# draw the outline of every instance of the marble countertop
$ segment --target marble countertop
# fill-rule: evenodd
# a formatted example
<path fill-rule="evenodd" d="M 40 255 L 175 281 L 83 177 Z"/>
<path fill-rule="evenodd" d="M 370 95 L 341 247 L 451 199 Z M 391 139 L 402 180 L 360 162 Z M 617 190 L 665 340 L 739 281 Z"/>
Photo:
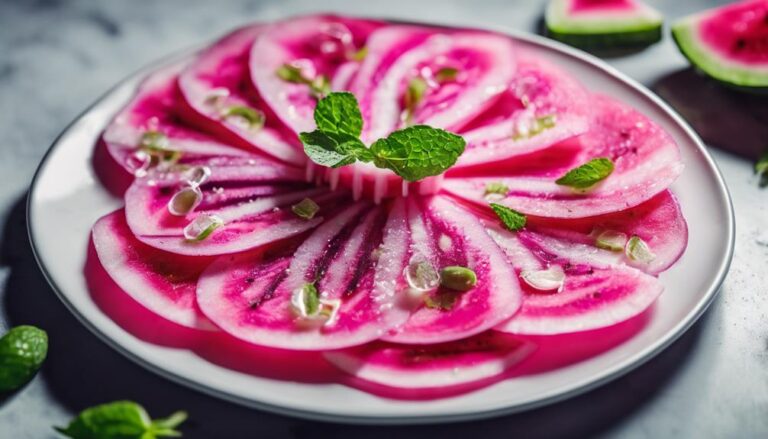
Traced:
<path fill-rule="evenodd" d="M 36 324 L 53 334 L 49 357 L 40 375 L 23 390 L 0 400 L 0 438 L 37 438 L 56 437 L 50 425 L 63 425 L 73 414 L 90 405 L 120 399 L 138 400 L 158 417 L 183 407 L 192 417 L 184 426 L 185 438 L 286 437 L 424 437 L 433 434 L 448 437 L 476 436 L 487 438 L 610 437 L 633 438 L 682 437 L 768 437 L 768 288 L 763 276 L 768 265 L 768 188 L 760 190 L 750 167 L 758 151 L 768 145 L 768 100 L 727 91 L 693 73 L 667 34 L 661 43 L 639 53 L 607 58 L 608 62 L 658 92 L 682 113 L 706 139 L 730 189 L 736 211 L 737 237 L 734 261 L 720 296 L 704 317 L 677 342 L 649 363 L 620 379 L 580 397 L 531 412 L 486 421 L 440 426 L 402 427 L 343 426 L 291 419 L 239 407 L 173 384 L 141 368 L 106 346 L 76 321 L 55 296 L 35 264 L 26 236 L 25 194 L 37 164 L 57 134 L 87 106 L 128 73 L 167 54 L 206 41 L 248 21 L 268 19 L 315 10 L 338 11 L 351 14 L 500 26 L 535 31 L 542 14 L 543 1 L 432 1 L 390 0 L 386 2 L 289 0 L 212 2 L 203 0 L 129 1 L 3 0 L 0 4 L 0 220 L 0 332 L 17 324 Z M 701 1 L 653 2 L 670 20 L 723 2 Z"/>

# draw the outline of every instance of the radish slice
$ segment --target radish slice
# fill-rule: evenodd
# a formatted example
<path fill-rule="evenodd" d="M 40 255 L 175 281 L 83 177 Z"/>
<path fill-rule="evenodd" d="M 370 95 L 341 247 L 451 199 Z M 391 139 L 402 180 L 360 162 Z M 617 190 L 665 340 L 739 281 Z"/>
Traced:
<path fill-rule="evenodd" d="M 250 69 L 252 80 L 261 96 L 283 122 L 297 133 L 315 130 L 313 114 L 317 99 L 307 84 L 290 82 L 280 78 L 277 73 L 280 68 L 287 65 L 300 69 L 307 81 L 325 77 L 334 90 L 344 90 L 359 66 L 356 56 L 365 46 L 368 36 L 384 23 L 375 21 L 351 19 L 327 15 L 296 18 L 276 23 L 256 40 L 251 50 Z"/>
<path fill-rule="evenodd" d="M 110 123 L 102 137 L 109 152 L 116 162 L 132 175 L 144 175 L 147 169 L 141 166 L 154 166 L 150 155 L 142 149 L 142 138 L 149 133 L 156 132 L 161 134 L 168 150 L 179 152 L 173 163 L 192 164 L 215 157 L 252 157 L 249 152 L 222 144 L 208 135 L 180 122 L 176 112 L 176 79 L 183 68 L 187 65 L 189 61 L 183 61 L 161 69 L 148 76 L 138 88 L 135 96 Z"/>
<path fill-rule="evenodd" d="M 493 241 L 473 214 L 459 207 L 444 197 L 434 197 L 423 209 L 425 232 L 420 232 L 412 225 L 417 221 L 411 220 L 413 246 L 411 252 L 417 259 L 434 251 L 434 262 L 435 269 L 439 270 L 447 266 L 462 266 L 473 270 L 477 278 L 475 286 L 467 291 L 460 293 L 441 287 L 436 291 L 424 293 L 417 308 L 406 323 L 394 333 L 382 338 L 386 341 L 411 344 L 424 344 L 445 342 L 464 338 L 486 330 L 509 318 L 520 307 L 521 293 L 514 271 L 507 262 L 504 254 Z M 427 306 L 428 300 L 439 301 L 450 298 L 450 306 Z M 430 238 L 434 244 L 421 243 Z"/>
<path fill-rule="evenodd" d="M 341 191 L 331 193 L 325 189 L 312 187 L 303 181 L 303 171 L 271 162 L 220 158 L 210 163 L 208 180 L 199 186 L 201 202 L 195 209 L 183 215 L 173 215 L 168 207 L 172 199 L 183 190 L 190 190 L 190 170 L 155 171 L 135 181 L 126 193 L 126 216 L 131 229 L 138 239 L 151 246 L 174 253 L 189 255 L 217 255 L 247 250 L 301 233 L 320 224 L 324 216 L 337 209 L 336 204 L 344 199 L 345 193 Z M 203 240 L 190 240 L 185 237 L 184 228 L 202 215 L 214 215 L 224 223 Z M 319 213 L 311 219 L 301 218 L 292 212 L 291 206 L 308 197 L 320 205 Z"/>
<path fill-rule="evenodd" d="M 216 329 L 200 312 L 196 302 L 195 292 L 198 278 L 211 261 L 211 258 L 196 258 L 171 255 L 148 246 L 136 240 L 127 225 L 123 209 L 121 209 L 103 217 L 95 223 L 92 232 L 92 238 L 100 263 L 108 274 L 121 289 L 146 308 L 166 319 L 185 327 L 208 330 Z"/>
<path fill-rule="evenodd" d="M 374 32 L 368 42 L 368 55 L 351 85 L 350 89 L 358 98 L 365 123 L 362 138 L 370 143 L 409 123 L 423 124 L 455 131 L 494 102 L 513 77 L 516 68 L 515 53 L 510 39 L 492 33 L 439 31 L 435 29 L 409 26 L 391 26 Z M 415 78 L 427 85 L 422 99 L 414 105 L 413 112 L 406 116 L 405 98 L 409 85 Z M 455 72 L 450 79 L 440 80 L 439 72 L 447 68 Z"/>
<path fill-rule="evenodd" d="M 678 148 L 673 139 L 659 126 L 635 110 L 610 98 L 598 95 L 592 98 L 591 104 L 597 115 L 588 133 L 545 150 L 484 168 L 482 177 L 452 176 L 446 179 L 443 186 L 446 190 L 462 198 L 484 205 L 489 204 L 484 194 L 488 183 L 501 183 L 509 188 L 509 194 L 497 202 L 529 215 L 560 218 L 579 218 L 624 210 L 642 203 L 668 188 L 682 172 L 683 167 Z M 608 157 L 614 162 L 615 168 L 610 176 L 586 192 L 578 192 L 568 187 L 558 185 L 554 182 L 568 171 L 599 157 Z"/>
<path fill-rule="evenodd" d="M 388 217 L 384 207 L 372 208 L 369 202 L 360 202 L 352 205 L 328 220 L 311 234 L 295 251 L 292 258 L 265 258 L 248 254 L 220 258 L 205 271 L 198 285 L 198 299 L 202 310 L 215 324 L 235 337 L 254 344 L 294 350 L 326 350 L 358 345 L 378 338 L 389 328 L 402 323 L 408 316 L 408 310 L 397 306 L 395 292 L 398 287 L 397 278 L 403 270 L 407 248 L 403 202 L 395 203 Z M 305 316 L 296 307 L 296 294 L 311 284 L 315 286 L 320 303 L 337 303 L 337 307 L 327 319 L 319 315 Z"/>
<path fill-rule="evenodd" d="M 631 267 L 599 264 L 595 259 L 571 259 L 568 254 L 560 253 L 561 246 L 547 246 L 548 242 L 532 232 L 522 231 L 514 234 L 506 231 L 496 230 L 491 234 L 504 250 L 519 273 L 543 270 L 557 266 L 565 273 L 565 279 L 561 289 L 554 291 L 543 291 L 535 286 L 525 285 L 521 308 L 513 317 L 495 328 L 500 331 L 520 335 L 553 335 L 592 330 L 610 326 L 640 314 L 652 305 L 663 289 L 662 284 L 655 278 Z M 519 256 L 528 253 L 526 257 Z"/>
<path fill-rule="evenodd" d="M 526 54 L 520 56 L 516 75 L 508 87 L 495 104 L 462 129 L 462 135 L 468 143 L 454 170 L 466 166 L 498 161 L 543 149 L 587 131 L 589 126 L 589 119 L 585 111 L 589 108 L 587 91 L 565 72 L 545 61 Z"/>
<path fill-rule="evenodd" d="M 248 70 L 248 57 L 252 42 L 268 27 L 260 25 L 255 25 L 242 28 L 229 34 L 204 51 L 180 75 L 178 83 L 183 99 L 180 108 L 183 117 L 190 123 L 214 134 L 232 144 L 247 150 L 255 150 L 285 162 L 302 165 L 307 161 L 299 142 L 292 133 L 287 132 L 276 117 L 253 99 L 254 92 L 250 80 Z M 233 107 L 246 107 L 265 117 L 263 127 L 250 126 L 239 117 L 225 117 L 226 112 Z"/>
<path fill-rule="evenodd" d="M 558 248 L 558 254 L 566 254 L 573 259 L 594 261 L 599 264 L 620 265 L 625 263 L 650 274 L 657 274 L 667 269 L 681 256 L 687 245 L 687 226 L 678 202 L 670 191 L 665 191 L 636 207 L 614 213 L 580 219 L 561 220 L 530 217 L 526 229 L 536 232 L 544 247 Z M 625 249 L 627 241 L 636 235 L 647 244 L 655 256 L 649 263 L 634 261 L 627 257 Z M 600 248 L 600 238 L 617 234 L 623 235 L 623 244 L 613 250 Z"/>
<path fill-rule="evenodd" d="M 527 357 L 534 349 L 533 345 L 500 333 L 488 331 L 469 338 L 426 346 L 405 345 L 381 342 L 376 342 L 340 351 L 329 352 L 324 355 L 329 361 L 343 371 L 360 379 L 390 388 L 407 389 L 439 389 L 448 393 L 454 387 L 488 380 L 501 375 L 507 370 Z"/>

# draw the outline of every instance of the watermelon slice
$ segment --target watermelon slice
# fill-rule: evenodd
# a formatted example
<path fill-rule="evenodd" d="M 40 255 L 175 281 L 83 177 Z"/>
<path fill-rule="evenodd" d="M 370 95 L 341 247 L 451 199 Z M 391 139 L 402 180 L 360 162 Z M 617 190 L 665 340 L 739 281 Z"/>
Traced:
<path fill-rule="evenodd" d="M 345 209 L 318 228 L 295 251 L 292 257 L 283 256 L 270 258 L 249 254 L 223 257 L 213 263 L 203 275 L 198 285 L 198 300 L 203 311 L 216 325 L 233 336 L 257 345 L 299 350 L 327 350 L 357 345 L 377 339 L 389 328 L 401 323 L 408 317 L 408 310 L 399 306 L 394 293 L 405 263 L 407 237 L 404 233 L 405 212 L 403 202 L 396 203 L 388 217 L 384 207 L 372 208 L 369 202 L 359 202 Z M 325 306 L 330 306 L 328 314 L 321 313 Z"/>
<path fill-rule="evenodd" d="M 701 12 L 684 18 L 674 24 L 672 28 L 672 34 L 681 52 L 697 67 L 708 75 L 724 83 L 753 90 L 768 90 L 768 0 L 749 0 L 735 3 Z"/>
<path fill-rule="evenodd" d="M 303 171 L 273 162 L 248 159 L 218 158 L 205 166 L 173 171 L 154 171 L 135 181 L 125 194 L 128 225 L 139 240 L 151 246 L 174 253 L 189 255 L 217 255 L 247 250 L 307 231 L 321 223 L 324 215 L 336 210 L 336 204 L 345 198 L 345 191 L 330 192 L 326 189 L 313 187 L 303 181 Z M 200 204 L 186 214 L 171 214 L 170 204 L 178 194 L 193 190 L 190 174 L 206 168 L 210 174 L 206 181 L 198 186 Z M 218 218 L 222 224 L 206 237 L 197 239 L 185 235 L 184 230 L 192 223 L 205 216 Z M 291 207 L 308 197 L 321 205 L 317 216 L 305 219 L 297 216 Z"/>
<path fill-rule="evenodd" d="M 318 15 L 291 19 L 277 23 L 259 37 L 253 45 L 250 57 L 250 73 L 253 81 L 264 100 L 283 122 L 297 133 L 314 130 L 313 113 L 320 89 L 325 87 L 327 91 L 345 89 L 351 77 L 356 71 L 360 63 L 360 54 L 365 50 L 367 37 L 384 23 L 374 21 L 351 19 L 328 15 Z M 287 66 L 297 69 L 306 81 L 323 81 L 313 87 L 296 79 L 288 80 L 279 76 L 278 72 Z"/>
<path fill-rule="evenodd" d="M 483 205 L 489 204 L 485 192 L 488 184 L 501 183 L 510 191 L 497 202 L 529 215 L 560 218 L 578 218 L 619 211 L 638 205 L 668 188 L 682 172 L 683 167 L 678 148 L 673 139 L 659 126 L 638 112 L 608 97 L 598 95 L 593 97 L 591 105 L 597 115 L 588 132 L 579 137 L 535 153 L 495 164 L 489 164 L 478 170 L 453 171 L 443 184 L 443 188 L 461 198 Z M 606 157 L 614 162 L 615 169 L 607 178 L 586 192 L 559 185 L 555 181 L 570 170 L 599 157 Z"/>
<path fill-rule="evenodd" d="M 144 176 L 150 167 L 172 164 L 184 164 L 191 165 L 216 157 L 249 157 L 254 155 L 247 151 L 222 144 L 214 138 L 182 123 L 178 117 L 176 106 L 177 90 L 176 82 L 178 75 L 187 65 L 189 61 L 183 61 L 163 68 L 151 74 L 140 84 L 134 97 L 115 117 L 104 132 L 102 139 L 115 162 L 121 166 L 132 176 Z M 149 137 L 154 133 L 158 133 L 156 138 Z"/>
<path fill-rule="evenodd" d="M 298 139 L 284 127 L 274 115 L 256 99 L 248 70 L 248 59 L 252 43 L 267 27 L 260 25 L 254 25 L 239 29 L 229 34 L 202 52 L 180 75 L 178 84 L 183 98 L 179 107 L 180 113 L 187 122 L 213 134 L 230 144 L 253 151 L 257 151 L 287 163 L 304 164 L 306 159 Z"/>
<path fill-rule="evenodd" d="M 498 161 L 544 149 L 558 142 L 586 132 L 589 126 L 589 118 L 585 112 L 589 108 L 587 92 L 574 78 L 551 64 L 530 54 L 520 54 L 517 72 L 508 88 L 493 105 L 462 129 L 461 133 L 468 145 L 453 170 L 467 166 Z"/>
<path fill-rule="evenodd" d="M 443 197 L 435 197 L 426 204 L 411 202 L 409 216 L 412 243 L 409 264 L 427 263 L 435 270 L 448 266 L 463 266 L 473 270 L 477 278 L 476 285 L 467 291 L 460 293 L 442 286 L 433 291 L 422 293 L 415 304 L 416 308 L 405 325 L 385 336 L 384 340 L 397 343 L 416 344 L 438 343 L 461 339 L 484 331 L 509 318 L 520 307 L 520 289 L 513 270 L 507 263 L 501 250 L 496 246 L 479 221 L 469 212 Z"/>
<path fill-rule="evenodd" d="M 624 266 L 603 265 L 595 258 L 576 259 L 573 251 L 562 251 L 563 247 L 555 245 L 533 232 L 523 231 L 514 234 L 506 231 L 496 230 L 491 234 L 509 256 L 520 277 L 524 292 L 521 308 L 512 318 L 496 327 L 500 331 L 520 335 L 553 335 L 593 330 L 614 325 L 640 314 L 653 304 L 664 288 L 657 279 L 636 269 Z"/>
<path fill-rule="evenodd" d="M 432 28 L 405 26 L 391 26 L 375 32 L 369 39 L 367 56 L 349 88 L 358 98 L 365 123 L 362 136 L 365 142 L 370 143 L 405 125 L 420 124 L 456 131 L 497 99 L 512 79 L 516 69 L 516 54 L 509 38 L 490 33 L 438 31 Z M 409 91 L 415 81 L 421 84 L 420 98 L 413 98 L 410 108 L 408 102 Z"/>
<path fill-rule="evenodd" d="M 421 397 L 425 392 L 436 388 L 441 396 L 469 390 L 480 385 L 486 385 L 502 376 L 506 371 L 526 358 L 534 349 L 533 345 L 501 333 L 489 331 L 465 339 L 423 346 L 417 346 L 380 342 L 372 343 L 344 350 L 325 353 L 326 358 L 337 367 L 358 379 L 389 389 L 389 393 L 401 397 L 405 395 L 404 391 L 417 391 Z"/>
<path fill-rule="evenodd" d="M 660 40 L 663 21 L 661 14 L 640 0 L 551 0 L 546 10 L 545 17 L 547 34 L 555 39 L 580 48 L 593 49 L 618 48 L 650 45 Z"/>
<path fill-rule="evenodd" d="M 124 211 L 121 209 L 101 218 L 94 226 L 92 232 L 92 239 L 99 261 L 107 273 L 121 289 L 146 308 L 168 320 L 185 327 L 208 330 L 215 328 L 200 312 L 196 302 L 196 287 L 199 276 L 210 263 L 212 259 L 177 256 L 172 257 L 167 253 L 155 249 L 136 240 L 127 225 Z"/>

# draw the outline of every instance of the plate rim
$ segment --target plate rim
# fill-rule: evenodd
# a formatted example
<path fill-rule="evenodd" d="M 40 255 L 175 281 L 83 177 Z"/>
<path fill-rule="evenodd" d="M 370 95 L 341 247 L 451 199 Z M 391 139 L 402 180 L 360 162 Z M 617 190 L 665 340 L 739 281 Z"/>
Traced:
<path fill-rule="evenodd" d="M 180 50 L 151 62 L 125 76 L 104 92 L 73 119 L 53 141 L 43 156 L 34 174 L 28 191 L 25 209 L 27 232 L 34 258 L 48 284 L 65 306 L 88 330 L 113 349 L 142 367 L 173 382 L 223 400 L 276 414 L 317 421 L 351 424 L 406 425 L 459 422 L 484 419 L 531 410 L 572 398 L 608 383 L 636 369 L 652 359 L 682 336 L 704 313 L 716 298 L 727 275 L 733 258 L 735 243 L 735 214 L 731 195 L 719 168 L 699 136 L 677 112 L 657 95 L 637 81 L 593 55 L 539 35 L 505 26 L 477 23 L 466 25 L 437 21 L 423 22 L 383 17 L 356 17 L 354 18 L 376 18 L 395 23 L 450 28 L 461 27 L 495 32 L 523 42 L 562 53 L 602 71 L 632 89 L 666 114 L 694 144 L 713 177 L 721 198 L 727 208 L 726 221 L 726 250 L 706 291 L 692 309 L 661 337 L 646 347 L 613 366 L 557 391 L 552 391 L 530 402 L 492 409 L 465 412 L 460 414 L 370 416 L 366 415 L 349 415 L 293 408 L 239 396 L 189 379 L 144 359 L 104 333 L 72 304 L 46 267 L 36 243 L 32 218 L 33 202 L 40 177 L 52 153 L 73 128 L 101 102 L 126 83 L 159 67 L 192 55 L 216 41 L 218 37 L 186 49 Z M 254 21 L 246 25 L 256 24 L 261 21 Z"/>

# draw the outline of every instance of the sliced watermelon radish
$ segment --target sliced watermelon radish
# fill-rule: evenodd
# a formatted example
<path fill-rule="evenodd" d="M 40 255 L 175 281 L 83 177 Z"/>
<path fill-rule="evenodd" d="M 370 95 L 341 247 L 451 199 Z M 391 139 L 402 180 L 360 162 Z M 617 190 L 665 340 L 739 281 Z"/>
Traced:
<path fill-rule="evenodd" d="M 321 223 L 323 216 L 337 209 L 336 204 L 344 200 L 346 194 L 342 191 L 330 192 L 326 189 L 313 187 L 304 182 L 303 170 L 271 162 L 250 159 L 218 158 L 204 166 L 168 171 L 154 171 L 135 181 L 126 193 L 126 215 L 129 226 L 139 240 L 151 246 L 174 253 L 189 255 L 217 255 L 247 250 L 307 231 Z M 200 204 L 186 214 L 173 214 L 169 206 L 178 193 L 194 190 L 190 175 L 200 171 L 205 168 L 210 174 L 207 180 L 198 186 Z M 184 230 L 193 222 L 206 215 L 214 215 L 223 223 L 205 238 L 193 239 L 185 235 Z M 292 211 L 292 206 L 309 197 L 321 206 L 317 215 L 311 218 L 301 218 Z"/>
<path fill-rule="evenodd" d="M 340 351 L 334 351 L 324 354 L 328 360 L 342 370 L 359 379 L 388 388 L 406 390 L 418 390 L 439 389 L 440 393 L 450 393 L 457 387 L 467 387 L 471 384 L 488 384 L 490 380 L 500 377 L 510 368 L 525 359 L 534 349 L 533 345 L 501 333 L 489 331 L 465 339 L 425 346 L 406 345 L 382 342 L 376 342 Z"/>
<path fill-rule="evenodd" d="M 190 165 L 216 157 L 249 157 L 254 155 L 247 151 L 222 144 L 210 136 L 182 123 L 177 115 L 177 87 L 176 82 L 178 75 L 190 61 L 186 60 L 161 69 L 151 74 L 142 82 L 133 98 L 110 123 L 104 133 L 102 139 L 114 160 L 133 176 L 143 176 L 150 166 L 164 165 L 165 157 L 158 157 L 161 153 L 172 154 L 172 162 Z M 152 144 L 143 145 L 143 138 L 156 132 L 160 137 L 156 140 L 165 151 L 151 151 Z"/>
<path fill-rule="evenodd" d="M 694 65 L 713 78 L 728 84 L 755 90 L 768 89 L 768 2 L 764 0 L 747 0 L 712 9 L 686 17 L 675 23 L 672 28 L 672 34 L 680 50 Z"/>
<path fill-rule="evenodd" d="M 387 135 L 394 130 L 408 124 L 423 124 L 454 131 L 458 130 L 476 115 L 494 102 L 512 79 L 516 69 L 516 53 L 509 38 L 487 32 L 465 32 L 437 31 L 432 28 L 405 26 L 391 26 L 374 32 L 369 39 L 367 56 L 350 86 L 350 91 L 357 95 L 365 123 L 362 138 L 369 143 Z M 413 80 L 422 83 L 421 97 L 408 104 L 409 84 L 412 88 Z"/>
<path fill-rule="evenodd" d="M 292 257 L 268 258 L 258 255 L 225 256 L 213 263 L 203 275 L 198 285 L 198 300 L 203 311 L 216 325 L 233 336 L 257 345 L 299 350 L 327 350 L 357 345 L 379 338 L 387 329 L 403 322 L 408 316 L 408 310 L 398 306 L 395 295 L 398 279 L 403 270 L 407 249 L 404 207 L 402 201 L 395 203 L 388 217 L 385 207 L 372 208 L 369 202 L 356 203 L 329 219 L 312 233 L 296 250 Z M 314 307 L 332 306 L 327 314 L 311 312 L 307 300 L 308 288 L 312 289 Z"/>
<path fill-rule="evenodd" d="M 426 291 L 417 297 L 416 307 L 406 324 L 382 338 L 387 341 L 410 344 L 425 344 L 446 342 L 461 339 L 482 332 L 509 318 L 520 306 L 520 288 L 513 270 L 506 261 L 504 254 L 494 243 L 479 221 L 469 212 L 443 197 L 435 197 L 423 205 L 413 202 L 409 213 L 412 244 L 409 268 L 417 268 L 413 264 L 427 263 L 436 271 L 449 266 L 459 266 L 468 268 L 476 274 L 476 284 L 465 292 L 458 292 L 443 285 L 435 289 L 421 288 Z"/>
<path fill-rule="evenodd" d="M 640 0 L 551 0 L 546 10 L 545 19 L 548 36 L 571 45 L 587 49 L 620 48 L 631 46 L 644 46 L 660 41 L 663 21 L 661 14 Z"/>
<path fill-rule="evenodd" d="M 688 231 L 686 223 L 677 200 L 671 192 L 665 191 L 646 202 L 630 209 L 594 217 L 567 220 L 530 217 L 526 225 L 527 229 L 535 232 L 548 242 L 545 247 L 557 247 L 563 250 L 557 252 L 570 255 L 571 258 L 585 261 L 592 260 L 600 264 L 612 265 L 627 264 L 650 274 L 657 274 L 669 268 L 682 254 L 687 244 Z M 625 248 L 632 237 L 639 237 L 649 248 L 653 255 L 652 259 L 646 262 L 630 259 Z"/>
<path fill-rule="evenodd" d="M 367 37 L 384 23 L 376 21 L 352 19 L 329 15 L 314 15 L 277 22 L 269 30 L 258 37 L 251 50 L 250 69 L 252 80 L 261 96 L 283 122 L 297 133 L 315 130 L 313 112 L 321 89 L 344 90 L 360 64 L 359 55 L 365 50 Z M 305 82 L 318 81 L 314 88 L 298 79 L 288 80 L 279 76 L 278 72 L 287 66 L 297 69 Z"/>
<path fill-rule="evenodd" d="M 514 234 L 506 231 L 496 230 L 491 234 L 507 254 L 518 272 L 524 292 L 521 308 L 512 318 L 496 327 L 499 331 L 522 335 L 553 335 L 592 330 L 610 326 L 634 317 L 649 308 L 664 289 L 657 279 L 634 268 L 601 264 L 594 258 L 577 259 L 570 248 L 552 245 L 550 241 L 533 232 L 523 231 Z"/>
<path fill-rule="evenodd" d="M 104 269 L 120 288 L 146 308 L 168 320 L 185 327 L 209 330 L 214 329 L 213 325 L 201 314 L 197 305 L 195 292 L 198 278 L 203 271 L 211 262 L 211 258 L 197 258 L 172 255 L 148 246 L 136 240 L 127 225 L 124 211 L 121 209 L 101 218 L 93 227 L 92 238 L 99 260 Z"/>
<path fill-rule="evenodd" d="M 461 133 L 467 142 L 467 146 L 454 169 L 501 160 L 546 148 L 558 142 L 586 132 L 589 126 L 589 119 L 586 113 L 589 97 L 585 89 L 565 72 L 531 54 L 520 54 L 517 72 L 508 88 L 493 105 L 462 129 Z"/>
<path fill-rule="evenodd" d="M 683 166 L 676 143 L 662 128 L 638 112 L 608 97 L 597 95 L 590 100 L 596 116 L 588 132 L 579 137 L 535 153 L 495 164 L 489 164 L 478 170 L 455 171 L 444 181 L 443 188 L 455 195 L 482 205 L 487 205 L 486 189 L 488 184 L 500 183 L 510 190 L 499 199 L 494 193 L 494 201 L 526 214 L 545 217 L 578 218 L 619 211 L 640 204 L 668 188 L 682 172 Z M 594 159 L 603 157 L 611 159 L 615 168 L 607 178 L 587 191 L 578 191 L 566 186 L 558 185 L 555 181 L 569 171 Z"/>
<path fill-rule="evenodd" d="M 248 150 L 255 150 L 284 162 L 303 165 L 306 160 L 298 139 L 283 126 L 270 110 L 255 99 L 248 69 L 248 58 L 252 42 L 268 27 L 261 25 L 254 25 L 239 29 L 227 35 L 201 53 L 180 75 L 178 82 L 182 97 L 179 107 L 182 116 L 188 123 L 214 134 L 229 143 Z"/>

